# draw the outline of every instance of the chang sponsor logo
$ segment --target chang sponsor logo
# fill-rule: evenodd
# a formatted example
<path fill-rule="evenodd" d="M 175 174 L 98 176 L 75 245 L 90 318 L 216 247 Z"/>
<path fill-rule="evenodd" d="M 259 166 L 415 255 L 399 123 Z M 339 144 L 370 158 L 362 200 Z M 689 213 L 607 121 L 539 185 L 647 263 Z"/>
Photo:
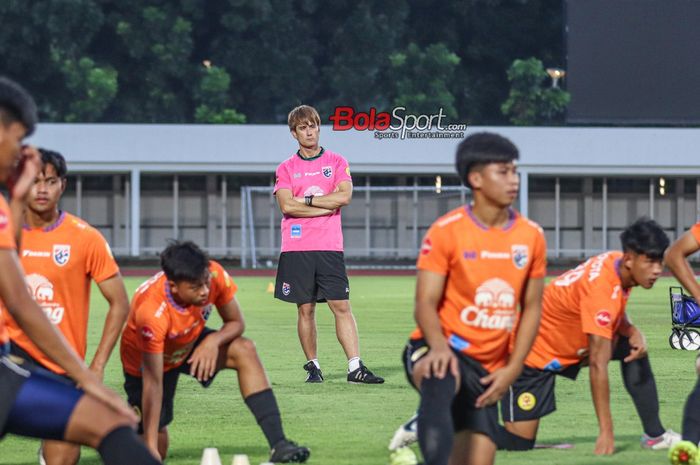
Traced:
<path fill-rule="evenodd" d="M 516 298 L 514 289 L 505 281 L 499 278 L 494 278 L 485 282 L 477 288 L 474 299 L 475 305 L 469 306 L 463 309 L 460 314 L 460 318 L 463 323 L 469 326 L 473 326 L 488 329 L 493 329 L 511 331 L 515 323 L 516 314 L 515 309 Z"/>

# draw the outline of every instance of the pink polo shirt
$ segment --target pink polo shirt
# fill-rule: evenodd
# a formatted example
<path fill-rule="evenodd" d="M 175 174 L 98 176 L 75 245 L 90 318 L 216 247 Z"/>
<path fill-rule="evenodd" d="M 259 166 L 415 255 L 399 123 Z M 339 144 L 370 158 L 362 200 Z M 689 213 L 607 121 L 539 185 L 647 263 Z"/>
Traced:
<path fill-rule="evenodd" d="M 280 189 L 289 189 L 294 197 L 303 197 L 308 195 L 319 196 L 332 193 L 339 184 L 344 181 L 352 181 L 348 163 L 342 156 L 336 153 L 322 148 L 319 155 L 310 159 L 305 159 L 296 153 L 279 165 L 276 171 L 275 193 Z M 300 251 L 343 251 L 343 241 L 340 208 L 331 215 L 311 218 L 297 218 L 284 214 L 281 224 L 282 234 L 281 252 Z"/>

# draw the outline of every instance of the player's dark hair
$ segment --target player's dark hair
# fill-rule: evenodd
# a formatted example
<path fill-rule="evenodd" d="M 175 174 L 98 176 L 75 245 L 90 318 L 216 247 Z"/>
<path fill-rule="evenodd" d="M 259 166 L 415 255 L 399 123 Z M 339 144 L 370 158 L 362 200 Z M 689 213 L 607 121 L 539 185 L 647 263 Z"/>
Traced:
<path fill-rule="evenodd" d="M 517 147 L 508 139 L 495 133 L 483 132 L 473 134 L 466 138 L 459 144 L 456 154 L 456 166 L 457 172 L 464 185 L 471 188 L 468 178 L 469 173 L 474 169 L 493 163 L 508 163 L 519 158 L 519 153 Z"/>
<path fill-rule="evenodd" d="M 58 152 L 42 148 L 38 148 L 40 153 L 42 161 L 43 169 L 48 165 L 53 166 L 59 178 L 66 179 L 67 175 L 67 165 L 65 159 L 62 154 Z"/>
<path fill-rule="evenodd" d="M 161 267 L 168 279 L 177 283 L 182 281 L 195 282 L 199 282 L 204 278 L 209 265 L 209 258 L 206 253 L 202 250 L 192 241 L 173 241 L 161 252 L 160 257 Z"/>
<path fill-rule="evenodd" d="M 26 128 L 26 136 L 29 136 L 35 129 L 38 120 L 36 104 L 30 94 L 22 87 L 17 83 L 5 77 L 0 76 L 0 122 L 6 126 L 14 122 L 19 122 Z"/>
<path fill-rule="evenodd" d="M 632 252 L 644 255 L 653 260 L 661 260 L 670 242 L 669 238 L 658 223 L 646 217 L 641 217 L 623 231 L 620 236 L 623 251 L 628 252 Z"/>

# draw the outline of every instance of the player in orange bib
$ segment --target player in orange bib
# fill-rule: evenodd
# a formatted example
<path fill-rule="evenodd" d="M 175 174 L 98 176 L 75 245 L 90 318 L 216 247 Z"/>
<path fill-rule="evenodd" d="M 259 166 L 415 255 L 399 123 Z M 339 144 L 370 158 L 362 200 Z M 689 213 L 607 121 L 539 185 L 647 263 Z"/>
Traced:
<path fill-rule="evenodd" d="M 501 402 L 502 414 L 507 430 L 498 446 L 513 450 L 533 448 L 540 418 L 555 410 L 554 387 L 556 374 L 575 379 L 582 365 L 589 365 L 592 397 L 599 425 L 599 433 L 594 450 L 595 454 L 611 454 L 615 451 L 608 376 L 608 364 L 611 359 L 620 360 L 623 380 L 639 414 L 645 433 L 642 439 L 642 447 L 653 449 L 667 448 L 680 439 L 679 435 L 671 430 L 666 431 L 660 422 L 658 396 L 643 334 L 628 318 L 624 310 L 632 287 L 651 288 L 663 270 L 662 258 L 669 241 L 661 227 L 652 220 L 639 219 L 621 233 L 622 251 L 610 251 L 594 257 L 549 283 L 544 292 L 540 329 L 525 363 L 526 367 Z"/>
<path fill-rule="evenodd" d="M 98 378 L 75 353 L 29 293 L 16 251 L 16 239 L 20 232 L 14 225 L 19 223 L 33 184 L 41 168 L 41 159 L 37 150 L 31 147 L 20 148 L 22 140 L 33 131 L 37 121 L 35 104 L 27 92 L 14 82 L 0 77 L 0 185 L 8 188 L 12 196 L 12 212 L 0 194 L 0 437 L 9 434 L 83 444 L 97 449 L 106 465 L 153 465 L 160 463 L 151 455 L 132 429 L 136 422 L 136 416 L 117 395 L 104 387 Z M 9 338 L 4 321 L 6 311 L 11 314 L 32 341 L 75 381 L 82 389 L 20 359 L 9 355 Z"/>
<path fill-rule="evenodd" d="M 423 241 L 417 264 L 418 269 L 415 304 L 415 317 L 419 327 L 412 333 L 404 354 L 404 363 L 409 381 L 420 393 L 418 440 L 426 465 L 467 464 L 473 465 L 494 463 L 498 425 L 497 402 L 522 370 L 523 362 L 537 331 L 546 263 L 546 246 L 542 229 L 510 208 L 518 193 L 519 180 L 515 164 L 518 154 L 517 148 L 508 140 L 496 134 L 478 133 L 467 138 L 458 146 L 456 158 L 457 170 L 462 180 L 473 192 L 473 204 L 460 207 L 439 218 L 430 228 Z M 523 314 L 514 349 L 509 353 L 508 341 L 519 311 Z"/>
<path fill-rule="evenodd" d="M 276 400 L 253 342 L 243 336 L 244 323 L 240 307 L 235 296 L 238 287 L 220 264 L 208 258 L 204 252 L 192 242 L 174 242 L 161 253 L 161 271 L 139 287 L 133 297 L 127 325 L 122 335 L 121 356 L 125 379 L 124 387 L 130 404 L 143 414 L 140 429 L 149 448 L 163 458 L 167 456 L 168 442 L 167 426 L 173 419 L 173 404 L 178 378 L 181 373 L 193 376 L 205 387 L 209 386 L 220 369 L 228 368 L 237 370 L 239 387 L 245 402 L 255 417 L 271 448 L 270 463 L 305 462 L 311 452 L 305 447 L 299 446 L 285 437 Z M 213 307 L 215 306 L 224 324 L 218 331 L 205 327 Z"/>
<path fill-rule="evenodd" d="M 90 366 L 101 379 L 108 359 L 118 339 L 129 312 L 128 296 L 117 265 L 111 253 L 109 245 L 99 232 L 81 219 L 59 209 L 58 205 L 66 186 L 67 167 L 64 157 L 58 152 L 41 149 L 42 169 L 30 190 L 21 239 L 21 264 L 25 271 L 27 284 L 34 298 L 82 359 L 86 357 L 87 333 L 91 280 L 94 280 L 109 306 L 102 336 Z M 11 317 L 7 319 L 8 329 L 11 340 L 11 353 L 41 367 L 64 376 L 65 371 L 37 348 Z M 53 441 L 44 441 L 40 452 L 48 465 L 75 465 L 80 458 L 80 449 L 77 445 Z"/>
<path fill-rule="evenodd" d="M 700 286 L 687 258 L 700 250 L 700 223 L 696 223 L 690 230 L 686 232 L 672 244 L 667 251 L 665 258 L 666 265 L 682 285 L 694 298 L 696 302 L 700 302 Z M 684 408 L 682 428 L 682 437 L 684 442 L 678 446 L 693 449 L 700 443 L 700 355 L 696 360 L 696 371 L 699 376 L 698 380 L 688 397 Z"/>

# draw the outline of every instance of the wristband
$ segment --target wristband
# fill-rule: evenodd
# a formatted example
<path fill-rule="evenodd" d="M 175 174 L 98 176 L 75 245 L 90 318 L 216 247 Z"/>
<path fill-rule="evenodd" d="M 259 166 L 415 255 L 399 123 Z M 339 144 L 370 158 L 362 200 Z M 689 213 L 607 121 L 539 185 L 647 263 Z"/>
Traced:
<path fill-rule="evenodd" d="M 308 206 L 312 206 L 312 201 L 313 197 L 312 195 L 308 195 L 304 197 L 305 201 L 305 205 Z"/>

